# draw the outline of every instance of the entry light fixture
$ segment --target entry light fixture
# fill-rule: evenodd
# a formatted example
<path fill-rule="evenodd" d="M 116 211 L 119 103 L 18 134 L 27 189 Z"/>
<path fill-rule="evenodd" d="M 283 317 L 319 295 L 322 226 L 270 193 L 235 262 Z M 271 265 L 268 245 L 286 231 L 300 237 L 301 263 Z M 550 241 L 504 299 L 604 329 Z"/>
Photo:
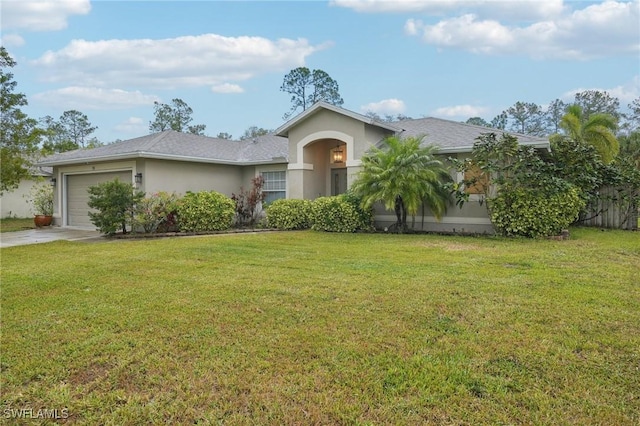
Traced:
<path fill-rule="evenodd" d="M 55 187 L 57 182 L 57 179 L 54 177 L 50 179 L 50 182 L 51 186 Z"/>
<path fill-rule="evenodd" d="M 344 151 L 341 146 L 338 146 L 332 150 L 332 159 L 334 163 L 342 163 L 344 160 Z"/>
<path fill-rule="evenodd" d="M 142 172 L 141 174 L 140 172 L 135 174 L 135 183 L 138 185 L 142 183 Z"/>

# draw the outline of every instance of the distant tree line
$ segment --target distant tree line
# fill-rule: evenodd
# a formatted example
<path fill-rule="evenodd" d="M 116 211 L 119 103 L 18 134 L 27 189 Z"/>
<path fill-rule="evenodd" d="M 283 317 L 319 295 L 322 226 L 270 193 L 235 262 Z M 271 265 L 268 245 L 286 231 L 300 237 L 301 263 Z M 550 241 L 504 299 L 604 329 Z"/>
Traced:
<path fill-rule="evenodd" d="M 518 101 L 488 122 L 479 117 L 471 117 L 465 122 L 523 134 L 545 137 L 551 135 L 559 135 L 586 142 L 596 149 L 605 163 L 619 156 L 626 158 L 640 168 L 640 97 L 629 103 L 629 113 L 621 113 L 619 100 L 604 91 L 588 90 L 576 94 L 573 103 L 568 104 L 557 98 L 545 108 L 535 103 Z M 104 145 L 92 134 L 99 128 L 91 123 L 85 114 L 77 110 L 67 110 L 57 119 L 47 115 L 37 120 L 29 117 L 20 109 L 28 104 L 26 96 L 16 91 L 17 85 L 11 70 L 16 64 L 4 47 L 0 46 L 0 88 L 2 92 L 0 111 L 1 192 L 16 188 L 20 180 L 29 176 L 29 167 L 35 156 L 93 147 Z M 291 107 L 285 118 L 320 101 L 339 106 L 344 103 L 339 91 L 338 82 L 322 70 L 311 70 L 305 67 L 299 67 L 286 74 L 279 90 L 291 95 Z M 203 135 L 206 128 L 205 124 L 193 124 L 193 110 L 184 100 L 175 97 L 169 104 L 154 102 L 154 119 L 149 122 L 149 131 L 153 133 L 168 130 Z M 240 140 L 252 139 L 274 131 L 251 124 L 240 137 Z M 373 112 L 366 112 L 367 117 L 383 122 L 405 120 L 412 118 L 402 114 L 381 116 Z M 225 132 L 219 132 L 216 138 L 232 140 L 234 136 Z"/>
<path fill-rule="evenodd" d="M 575 105 L 579 107 L 581 111 L 580 116 L 583 121 L 589 121 L 593 115 L 607 115 L 615 125 L 615 133 L 629 133 L 640 128 L 640 97 L 634 100 L 628 105 L 629 113 L 620 112 L 620 102 L 618 98 L 611 96 L 607 91 L 587 90 L 575 94 L 573 103 L 566 103 L 560 99 L 556 99 L 550 102 L 546 109 L 536 103 L 519 101 L 496 116 L 490 122 L 478 116 L 469 118 L 466 123 L 499 129 L 517 133 L 543 137 L 562 132 L 562 121 L 571 106 Z"/>

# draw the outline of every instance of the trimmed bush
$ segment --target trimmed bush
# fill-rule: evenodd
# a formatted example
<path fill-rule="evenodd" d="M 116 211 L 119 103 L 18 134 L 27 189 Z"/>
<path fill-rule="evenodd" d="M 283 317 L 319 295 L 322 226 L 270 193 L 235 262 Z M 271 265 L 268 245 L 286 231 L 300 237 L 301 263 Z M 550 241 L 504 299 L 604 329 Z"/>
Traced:
<path fill-rule="evenodd" d="M 177 212 L 179 229 L 185 232 L 218 231 L 229 229 L 233 224 L 235 213 L 235 204 L 229 197 L 214 191 L 204 191 L 196 193 L 189 192 L 182 198 L 178 204 Z"/>
<path fill-rule="evenodd" d="M 266 211 L 267 226 L 283 230 L 288 230 L 307 229 L 311 227 L 310 219 L 312 203 L 308 200 L 296 199 L 278 199 L 269 204 Z"/>
<path fill-rule="evenodd" d="M 363 208 L 363 198 L 350 191 L 348 191 L 345 193 L 339 196 L 348 203 L 353 206 L 358 216 L 358 221 L 359 221 L 357 229 L 365 231 L 374 231 L 374 213 L 372 207 L 368 208 Z"/>
<path fill-rule="evenodd" d="M 334 196 L 332 197 L 320 197 L 313 201 L 311 213 L 312 229 L 320 231 L 349 233 L 358 230 L 361 222 L 355 207 L 341 196 Z"/>
<path fill-rule="evenodd" d="M 550 194 L 538 189 L 525 188 L 503 189 L 496 197 L 489 200 L 489 206 L 491 214 L 491 221 L 499 233 L 506 236 L 514 236 L 537 237 L 558 235 L 578 218 L 579 213 L 584 207 L 585 203 L 580 196 L 579 191 L 576 187 L 572 186 L 565 191 Z"/>

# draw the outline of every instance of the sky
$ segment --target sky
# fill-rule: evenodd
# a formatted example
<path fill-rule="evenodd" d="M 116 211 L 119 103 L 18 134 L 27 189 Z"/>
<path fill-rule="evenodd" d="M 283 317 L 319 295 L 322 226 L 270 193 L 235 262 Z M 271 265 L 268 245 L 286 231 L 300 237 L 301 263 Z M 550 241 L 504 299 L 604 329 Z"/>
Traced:
<path fill-rule="evenodd" d="M 616 1 L 519 0 L 515 1 L 450 0 L 214 1 L 0 0 L 1 43 L 19 65 L 12 69 L 18 92 L 26 94 L 29 105 L 23 109 L 33 119 L 48 115 L 58 119 L 64 111 L 75 109 L 87 115 L 97 129 L 94 135 L 104 143 L 147 135 L 154 116 L 154 101 L 170 104 L 172 99 L 181 99 L 193 109 L 193 124 L 205 124 L 209 137 L 225 131 L 238 139 L 250 125 L 274 130 L 284 123 L 283 116 L 291 109 L 290 95 L 279 90 L 285 75 L 297 66 L 323 70 L 338 82 L 345 108 L 355 112 L 443 118 L 462 122 L 476 115 L 488 121 L 520 100 L 544 106 L 558 98 L 571 103 L 576 92 L 593 89 L 606 91 L 619 99 L 623 109 L 640 95 L 640 0 Z"/>

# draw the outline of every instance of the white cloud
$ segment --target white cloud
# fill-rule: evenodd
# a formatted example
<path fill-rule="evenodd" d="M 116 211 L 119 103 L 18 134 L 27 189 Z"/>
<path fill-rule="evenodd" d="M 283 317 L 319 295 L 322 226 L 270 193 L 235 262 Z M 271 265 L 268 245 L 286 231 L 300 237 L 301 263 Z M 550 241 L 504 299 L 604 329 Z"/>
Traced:
<path fill-rule="evenodd" d="M 527 21 L 550 18 L 561 14 L 565 9 L 564 0 L 522 0 L 514 1 L 470 0 L 397 0 L 393 1 L 387 0 L 332 0 L 330 5 L 348 8 L 363 13 L 417 13 L 432 16 L 440 16 L 455 13 L 473 13 L 482 17 L 486 16 L 496 19 L 500 18 Z"/>
<path fill-rule="evenodd" d="M 224 84 L 216 85 L 217 86 L 212 86 L 211 90 L 215 93 L 243 93 L 244 89 L 240 86 L 235 84 L 225 83 Z"/>
<path fill-rule="evenodd" d="M 499 22 L 487 20 L 478 22 L 474 15 L 469 14 L 459 17 L 442 21 L 435 25 L 425 25 L 420 21 L 413 21 L 412 25 L 416 34 L 422 30 L 422 37 L 425 42 L 441 47 L 446 47 L 461 48 L 476 53 L 496 53 L 497 50 L 503 50 L 514 45 L 514 38 L 511 30 L 501 25 Z"/>
<path fill-rule="evenodd" d="M 418 35 L 419 29 L 419 28 L 423 27 L 423 25 L 421 21 L 416 21 L 413 19 L 408 19 L 405 24 L 404 28 L 405 34 L 413 36 Z"/>
<path fill-rule="evenodd" d="M 640 75 L 636 75 L 632 80 L 624 84 L 623 84 L 609 88 L 600 88 L 596 87 L 584 88 L 578 88 L 564 93 L 560 98 L 566 102 L 573 102 L 577 93 L 592 90 L 606 92 L 611 96 L 619 99 L 621 109 L 626 109 L 627 105 L 635 99 L 640 98 Z"/>
<path fill-rule="evenodd" d="M 371 112 L 378 114 L 387 115 L 391 115 L 402 114 L 406 110 L 406 106 L 402 100 L 394 99 L 387 99 L 371 103 L 361 106 L 360 110 L 364 113 Z"/>
<path fill-rule="evenodd" d="M 16 34 L 6 34 L 1 37 L 1 42 L 2 46 L 7 47 L 16 47 L 23 46 L 25 43 L 24 39 L 20 36 Z"/>
<path fill-rule="evenodd" d="M 142 118 L 136 117 L 130 117 L 123 122 L 116 125 L 115 130 L 125 133 L 135 135 L 143 134 L 144 132 L 148 130 L 148 123 L 145 123 Z"/>
<path fill-rule="evenodd" d="M 74 40 L 58 51 L 48 51 L 32 63 L 42 71 L 44 81 L 54 82 L 63 81 L 81 85 L 103 87 L 113 86 L 120 87 L 148 87 L 170 89 L 181 87 L 217 86 L 232 81 L 243 81 L 261 73 L 278 72 L 304 65 L 306 57 L 328 46 L 328 44 L 313 46 L 305 39 L 285 39 L 271 40 L 260 37 L 226 37 L 214 34 L 205 34 L 165 39 L 104 40 L 98 41 Z"/>
<path fill-rule="evenodd" d="M 434 110 L 433 115 L 441 117 L 462 117 L 466 118 L 480 116 L 484 115 L 488 112 L 488 108 L 470 105 L 457 105 L 455 106 L 451 106 L 441 107 Z"/>
<path fill-rule="evenodd" d="M 494 19 L 483 19 L 476 14 L 470 13 L 456 17 L 444 19 L 434 24 L 426 24 L 422 20 L 410 19 L 406 21 L 405 32 L 410 35 L 419 35 L 426 43 L 442 48 L 451 48 L 465 50 L 479 54 L 526 54 L 538 59 L 548 58 L 569 59 L 588 59 L 615 55 L 636 54 L 640 53 L 639 37 L 640 33 L 640 0 L 631 2 L 607 1 L 567 13 L 552 19 L 538 21 L 526 26 L 519 26 L 515 23 L 508 25 Z"/>
<path fill-rule="evenodd" d="M 91 109 L 95 110 L 122 109 L 144 105 L 149 105 L 156 101 L 161 101 L 157 96 L 145 95 L 139 91 L 128 91 L 116 89 L 105 89 L 101 88 L 72 86 L 40 93 L 36 94 L 32 97 L 35 101 L 47 105 L 57 106 L 67 109 Z"/>
<path fill-rule="evenodd" d="M 393 1 L 385 0 L 332 0 L 329 5 L 349 8 L 358 12 L 367 13 L 392 13 L 415 12 L 432 12 L 437 13 L 455 6 L 451 3 L 460 3 L 458 2 L 433 0 L 428 2 L 423 0 L 397 0 Z"/>
<path fill-rule="evenodd" d="M 401 0 L 397 1 L 379 0 L 334 0 L 330 4 L 366 13 L 408 13 L 419 16 L 405 20 L 404 30 L 407 35 L 421 37 L 424 42 L 437 47 L 465 50 L 478 54 L 525 54 L 534 58 L 587 59 L 617 55 L 640 54 L 640 0 L 624 1 L 609 0 L 598 2 L 572 2 L 560 0 L 523 0 L 513 1 L 491 0 Z M 443 17 L 438 22 L 428 17 Z"/>
<path fill-rule="evenodd" d="M 67 19 L 72 15 L 84 15 L 89 13 L 91 9 L 90 0 L 6 0 L 2 2 L 2 24 L 4 31 L 11 29 L 22 29 L 30 31 L 53 31 L 67 28 L 68 24 Z"/>

